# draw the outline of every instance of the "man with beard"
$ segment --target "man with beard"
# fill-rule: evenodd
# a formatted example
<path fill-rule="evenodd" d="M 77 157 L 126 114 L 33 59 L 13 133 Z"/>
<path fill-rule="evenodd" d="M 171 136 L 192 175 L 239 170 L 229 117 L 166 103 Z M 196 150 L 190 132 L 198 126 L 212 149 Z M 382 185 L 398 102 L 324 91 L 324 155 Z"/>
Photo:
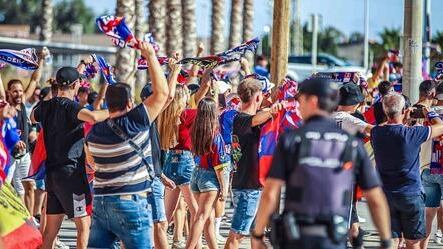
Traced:
<path fill-rule="evenodd" d="M 16 108 L 16 114 L 14 117 L 20 137 L 20 141 L 16 145 L 12 154 L 14 160 L 8 175 L 7 181 L 11 181 L 15 189 L 24 201 L 27 208 L 31 213 L 33 212 L 34 198 L 34 182 L 31 180 L 22 181 L 23 178 L 28 176 L 30 164 L 29 143 L 29 135 L 31 128 L 25 105 L 28 100 L 32 98 L 37 85 L 41 77 L 41 70 L 43 66 L 45 58 L 50 51 L 45 47 L 39 54 L 38 68 L 33 73 L 26 89 L 24 91 L 24 86 L 21 80 L 15 79 L 10 80 L 7 85 L 7 101 L 9 102 L 10 106 Z"/>

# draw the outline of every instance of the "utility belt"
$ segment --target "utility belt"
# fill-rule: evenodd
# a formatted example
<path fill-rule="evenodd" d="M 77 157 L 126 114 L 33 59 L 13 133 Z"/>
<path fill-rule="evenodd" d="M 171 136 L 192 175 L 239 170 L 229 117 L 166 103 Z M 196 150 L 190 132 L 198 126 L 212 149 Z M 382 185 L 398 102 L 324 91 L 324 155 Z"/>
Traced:
<path fill-rule="evenodd" d="M 281 248 L 285 244 L 302 240 L 304 236 L 312 236 L 328 238 L 335 244 L 340 244 L 346 241 L 348 233 L 348 223 L 346 218 L 342 216 L 336 215 L 329 217 L 315 218 L 298 216 L 291 212 L 285 212 L 280 215 L 275 215 L 272 217 L 270 239 L 271 243 L 275 249 Z"/>

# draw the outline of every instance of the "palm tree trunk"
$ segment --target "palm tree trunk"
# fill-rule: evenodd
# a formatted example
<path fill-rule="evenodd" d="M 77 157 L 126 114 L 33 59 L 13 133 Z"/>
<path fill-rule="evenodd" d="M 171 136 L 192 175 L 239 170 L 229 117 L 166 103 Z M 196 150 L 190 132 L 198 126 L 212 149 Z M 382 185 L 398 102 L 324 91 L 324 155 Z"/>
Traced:
<path fill-rule="evenodd" d="M 134 79 L 133 75 L 135 58 L 135 50 L 130 48 L 121 48 L 117 50 L 116 61 L 116 77 L 118 81 L 128 83 L 134 91 Z M 126 24 L 128 25 L 129 29 L 134 30 L 135 22 L 135 0 L 117 0 L 117 6 L 116 15 L 119 16 L 125 17 Z"/>
<path fill-rule="evenodd" d="M 223 51 L 224 47 L 224 33 L 223 35 L 224 27 L 224 10 L 225 0 L 212 0 L 212 19 L 211 24 L 212 22 L 211 39 L 211 54 L 215 54 L 214 53 Z"/>
<path fill-rule="evenodd" d="M 53 9 L 52 0 L 42 0 L 42 9 L 41 28 L 40 35 L 39 39 L 42 41 L 50 41 L 52 37 L 52 33 L 53 13 Z"/>
<path fill-rule="evenodd" d="M 166 1 L 162 0 L 149 0 L 148 6 L 149 12 L 149 17 L 148 21 L 149 31 L 154 37 L 160 48 L 158 53 L 161 54 L 165 52 L 166 29 L 165 25 L 166 23 Z"/>
<path fill-rule="evenodd" d="M 167 55 L 171 55 L 175 52 L 182 54 L 183 37 L 182 36 L 182 19 L 181 12 L 182 8 L 181 4 L 181 0 L 167 0 L 167 36 L 166 47 Z"/>
<path fill-rule="evenodd" d="M 189 57 L 194 56 L 196 52 L 197 40 L 196 27 L 195 4 L 195 0 L 182 0 L 182 5 L 183 27 L 183 36 L 182 34 L 183 40 L 183 57 Z"/>
<path fill-rule="evenodd" d="M 146 22 L 144 14 L 144 0 L 135 0 L 135 13 L 136 17 L 135 26 L 135 35 L 137 39 L 142 40 L 144 35 L 145 35 L 146 29 L 145 24 L 146 26 Z M 141 88 L 146 84 L 147 78 L 147 74 L 146 70 L 137 70 L 135 77 L 135 87 L 136 92 L 140 92 Z M 141 56 L 140 52 L 141 51 L 137 50 L 135 60 Z M 135 96 L 137 100 L 139 96 Z"/>
<path fill-rule="evenodd" d="M 253 28 L 254 8 L 254 0 L 244 0 L 244 4 L 243 21 L 243 42 L 253 38 Z"/>
<path fill-rule="evenodd" d="M 232 0 L 231 8 L 230 27 L 229 48 L 231 48 L 241 43 L 242 39 L 242 29 L 241 31 L 242 25 L 242 0 Z"/>

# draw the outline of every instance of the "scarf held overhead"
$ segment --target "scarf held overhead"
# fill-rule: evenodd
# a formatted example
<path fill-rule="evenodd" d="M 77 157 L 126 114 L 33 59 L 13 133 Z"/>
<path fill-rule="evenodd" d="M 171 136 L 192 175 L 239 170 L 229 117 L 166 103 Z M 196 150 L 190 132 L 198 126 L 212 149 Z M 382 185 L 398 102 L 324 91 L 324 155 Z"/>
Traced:
<path fill-rule="evenodd" d="M 38 67 L 38 57 L 35 49 L 33 48 L 27 48 L 22 50 L 16 51 L 18 50 L 4 49 L 0 49 L 0 61 L 1 61 L 26 70 L 36 70 Z"/>

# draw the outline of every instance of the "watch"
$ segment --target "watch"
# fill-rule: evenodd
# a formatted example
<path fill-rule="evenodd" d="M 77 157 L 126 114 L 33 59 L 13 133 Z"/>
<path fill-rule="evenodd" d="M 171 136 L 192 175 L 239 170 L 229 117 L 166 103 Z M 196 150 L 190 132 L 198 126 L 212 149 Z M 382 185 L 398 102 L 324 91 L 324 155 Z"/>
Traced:
<path fill-rule="evenodd" d="M 265 236 L 265 234 L 264 233 L 260 234 L 256 234 L 255 231 L 252 231 L 251 236 L 252 237 L 255 239 L 262 240 Z"/>

